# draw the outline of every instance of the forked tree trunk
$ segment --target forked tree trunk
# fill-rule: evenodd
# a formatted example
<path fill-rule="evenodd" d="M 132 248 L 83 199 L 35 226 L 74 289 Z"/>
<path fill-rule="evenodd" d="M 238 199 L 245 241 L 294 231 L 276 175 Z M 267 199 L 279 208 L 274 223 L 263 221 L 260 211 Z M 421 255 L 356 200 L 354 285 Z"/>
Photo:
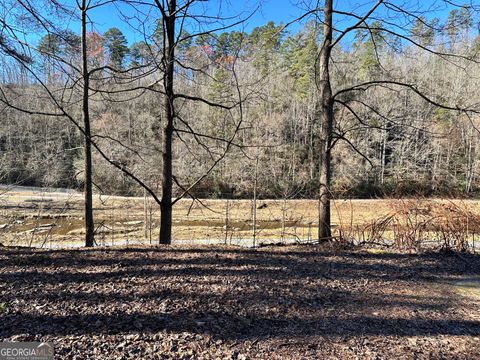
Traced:
<path fill-rule="evenodd" d="M 86 230 L 85 235 L 85 247 L 94 247 L 94 230 L 93 207 L 92 171 L 92 153 L 89 107 L 89 79 L 87 57 L 87 39 L 86 35 L 87 19 L 87 4 L 86 0 L 82 0 L 81 9 L 81 42 L 82 64 L 83 90 L 82 107 L 82 111 L 84 127 L 84 163 L 85 179 L 84 184 L 85 206 L 85 226 Z"/>
<path fill-rule="evenodd" d="M 160 244 L 171 244 L 172 238 L 172 160 L 173 156 L 172 151 L 173 127 L 174 117 L 174 95 L 173 88 L 175 33 L 175 18 L 176 0 L 170 0 L 168 3 L 168 16 L 163 18 L 165 25 L 165 64 L 166 66 L 164 76 L 165 95 L 164 106 L 163 142 L 162 147 L 163 152 L 162 157 L 163 162 L 162 175 L 162 191 L 160 229 L 159 240 Z"/>
<path fill-rule="evenodd" d="M 319 181 L 320 185 L 319 192 L 319 204 L 318 215 L 319 217 L 318 230 L 319 241 L 330 239 L 332 234 L 331 229 L 330 203 L 331 199 L 331 191 L 330 187 L 331 181 L 331 149 L 333 125 L 333 100 L 330 80 L 329 65 L 332 43 L 332 17 L 333 7 L 332 0 L 326 0 L 324 7 L 324 41 L 319 56 L 319 86 L 320 96 L 319 101 L 318 114 L 321 126 L 320 135 L 320 158 Z"/>

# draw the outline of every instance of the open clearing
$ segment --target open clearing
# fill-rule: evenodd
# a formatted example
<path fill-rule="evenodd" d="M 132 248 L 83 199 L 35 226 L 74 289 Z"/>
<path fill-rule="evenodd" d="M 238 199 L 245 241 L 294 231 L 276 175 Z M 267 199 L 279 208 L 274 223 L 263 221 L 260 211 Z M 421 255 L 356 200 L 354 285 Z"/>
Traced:
<path fill-rule="evenodd" d="M 480 300 L 476 286 L 480 273 L 480 256 L 466 254 L 449 256 L 434 254 L 412 255 L 382 252 L 337 250 L 312 246 L 268 247 L 257 250 L 227 247 L 172 246 L 165 248 L 101 248 L 93 250 L 43 250 L 0 248 L 0 340 L 53 341 L 57 358 L 106 359 L 151 359 L 155 358 L 190 359 L 224 358 L 229 359 L 320 359 L 415 359 L 448 358 L 469 359 L 480 358 Z"/>
<path fill-rule="evenodd" d="M 83 200 L 81 193 L 34 191 L 19 188 L 15 188 L 0 195 L 0 242 L 6 245 L 24 245 L 50 247 L 80 246 L 84 243 Z M 333 202 L 332 215 L 334 234 L 338 236 L 340 228 L 346 234 L 361 240 L 369 237 L 383 219 L 394 214 L 409 211 L 399 222 L 410 222 L 413 231 L 423 232 L 423 237 L 436 237 L 425 233 L 429 227 L 438 232 L 438 225 L 448 221 L 452 221 L 447 230 L 466 217 L 470 218 L 457 232 L 470 237 L 469 241 L 475 240 L 471 233 L 480 234 L 480 200 L 442 200 L 438 199 L 402 200 L 380 200 L 337 200 Z M 252 200 L 202 200 L 202 204 L 185 199 L 175 204 L 173 216 L 173 237 L 177 242 L 220 243 L 252 246 Z M 158 240 L 159 218 L 159 209 L 153 201 L 138 197 L 102 196 L 96 195 L 94 201 L 97 245 L 143 244 L 154 243 Z M 260 243 L 273 242 L 300 242 L 317 238 L 317 200 L 258 200 L 256 214 L 256 241 Z M 375 237 L 383 236 L 392 237 L 392 222 Z M 435 222 L 427 221 L 423 226 L 421 217 L 427 211 Z"/>

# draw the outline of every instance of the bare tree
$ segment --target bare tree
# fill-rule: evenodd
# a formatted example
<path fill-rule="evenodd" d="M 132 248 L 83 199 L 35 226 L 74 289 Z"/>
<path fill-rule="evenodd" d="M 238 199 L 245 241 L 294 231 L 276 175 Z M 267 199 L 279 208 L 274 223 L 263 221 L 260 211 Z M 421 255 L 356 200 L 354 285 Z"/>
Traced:
<path fill-rule="evenodd" d="M 88 5 L 86 0 L 82 0 L 81 4 L 79 8 L 81 15 L 81 50 L 83 87 L 82 102 L 82 111 L 84 134 L 84 154 L 85 158 L 84 162 L 85 180 L 84 184 L 85 204 L 85 223 L 86 231 L 85 246 L 90 247 L 94 246 L 94 234 L 95 228 L 93 214 L 93 200 L 92 161 L 91 127 L 90 122 L 89 103 L 90 75 L 88 65 L 87 40 L 87 17 Z"/>
<path fill-rule="evenodd" d="M 160 205 L 161 213 L 159 240 L 161 244 L 170 244 L 172 240 L 172 209 L 175 203 L 186 196 L 196 198 L 192 193 L 193 189 L 212 172 L 215 167 L 223 160 L 232 146 L 237 146 L 234 141 L 239 132 L 243 117 L 242 106 L 243 101 L 240 84 L 236 75 L 235 63 L 238 58 L 239 48 L 231 54 L 230 65 L 226 70 L 231 73 L 234 80 L 235 93 L 226 103 L 210 100 L 206 97 L 187 94 L 175 90 L 175 73 L 177 66 L 195 74 L 210 77 L 205 69 L 193 67 L 186 64 L 176 54 L 177 49 L 186 42 L 199 37 L 215 37 L 215 33 L 239 25 L 245 21 L 241 16 L 239 21 L 225 24 L 225 19 L 221 15 L 197 14 L 193 11 L 194 6 L 203 3 L 199 0 L 187 0 L 180 2 L 173 0 L 153 0 L 152 5 L 160 12 L 160 20 L 156 23 L 161 25 L 162 33 L 162 41 L 160 51 L 160 61 L 154 61 L 154 65 L 162 72 L 163 90 L 159 91 L 150 86 L 150 90 L 159 92 L 163 97 L 163 118 L 162 133 L 160 137 L 162 144 L 162 180 L 161 189 L 162 193 Z M 174 133 L 178 136 L 179 140 L 184 141 L 180 134 L 192 136 L 201 148 L 206 150 L 211 158 L 211 163 L 204 172 L 192 183 L 188 185 L 181 185 L 173 173 L 173 154 Z M 193 125 L 182 116 L 177 108 L 179 100 L 206 105 L 214 109 L 219 109 L 227 112 L 226 116 L 233 116 L 233 111 L 238 110 L 238 121 L 234 122 L 232 135 L 228 137 L 213 135 L 207 135 L 195 130 Z M 185 31 L 185 24 L 188 19 L 194 19 L 196 23 L 203 24 L 207 18 L 209 23 L 218 24 L 191 34 Z M 211 140 L 225 144 L 223 150 L 214 156 L 205 140 Z M 173 200 L 173 188 L 174 182 L 180 190 L 179 195 Z M 151 59 L 157 59 L 156 53 Z"/>
<path fill-rule="evenodd" d="M 164 45 L 163 61 L 165 70 L 163 76 L 164 88 L 165 92 L 164 99 L 164 114 L 162 156 L 163 161 L 162 166 L 162 184 L 161 217 L 159 238 L 160 244 L 170 244 L 172 240 L 172 188 L 173 184 L 172 161 L 173 156 L 172 151 L 175 112 L 174 109 L 174 103 L 175 99 L 173 86 L 174 74 L 176 35 L 175 29 L 177 9 L 177 2 L 174 0 L 169 0 L 166 7 L 158 1 L 155 1 L 162 14 L 164 27 L 164 36 L 165 40 Z"/>
<path fill-rule="evenodd" d="M 80 67 L 56 54 L 50 53 L 48 49 L 41 49 L 12 36 L 13 42 L 33 53 L 45 54 L 54 58 L 58 65 L 58 69 L 65 73 L 64 84 L 51 84 L 42 79 L 36 68 L 26 61 L 24 57 L 4 46 L 4 51 L 20 64 L 44 93 L 50 103 L 50 111 L 40 111 L 14 103 L 7 96 L 1 100 L 5 105 L 28 114 L 67 118 L 80 131 L 84 138 L 84 149 L 86 246 L 93 246 L 94 242 L 92 158 L 92 147 L 108 163 L 121 171 L 149 193 L 161 208 L 160 243 L 165 244 L 171 243 L 172 235 L 172 206 L 185 196 L 195 197 L 192 193 L 193 188 L 212 173 L 213 169 L 222 161 L 232 146 L 240 146 L 234 142 L 242 122 L 242 98 L 241 87 L 236 76 L 235 62 L 238 57 L 238 50 L 232 57 L 228 70 L 235 84 L 235 93 L 224 103 L 212 101 L 205 97 L 176 92 L 174 87 L 176 66 L 182 67 L 189 71 L 210 76 L 203 68 L 197 69 L 182 63 L 180 58 L 176 56 L 176 50 L 181 44 L 198 36 L 212 36 L 216 32 L 241 24 L 244 20 L 225 25 L 221 16 L 213 16 L 206 14 L 195 15 L 190 12 L 193 4 L 202 1 L 184 1 L 180 3 L 172 0 L 147 2 L 123 1 L 141 14 L 144 7 L 157 9 L 160 15 L 161 37 L 161 47 L 147 44 L 149 55 L 144 64 L 134 66 L 125 70 L 99 61 L 92 61 L 88 48 L 92 45 L 87 32 L 89 11 L 109 3 L 83 1 L 77 4 L 80 13 L 81 35 L 81 63 Z M 138 154 L 120 141 L 108 135 L 92 134 L 91 128 L 90 101 L 91 96 L 100 96 L 103 100 L 124 103 L 137 99 L 147 92 L 153 92 L 163 98 L 163 115 L 159 120 L 162 124 L 162 130 L 158 137 L 161 141 L 162 161 L 162 188 L 161 201 L 152 188 L 123 163 L 109 157 L 99 142 L 106 140 L 120 145 L 133 153 Z M 194 138 L 196 142 L 210 154 L 211 161 L 204 173 L 189 185 L 181 185 L 173 174 L 173 133 L 188 135 Z M 225 111 L 227 116 L 233 120 L 233 130 L 228 137 L 204 134 L 194 129 L 190 122 L 184 119 L 175 105 L 179 101 L 204 105 Z M 41 10 L 29 4 L 24 10 L 40 28 L 59 37 L 61 33 L 52 23 L 40 16 Z M 203 24 L 203 19 L 216 19 L 213 23 L 218 25 L 208 29 L 202 29 L 191 35 L 182 29 L 187 18 L 194 18 L 195 22 Z M 78 100 L 76 96 L 79 88 L 83 126 L 81 126 L 74 109 Z M 223 150 L 216 154 L 210 150 L 207 140 L 223 144 Z M 179 195 L 172 199 L 174 181 L 180 190 Z M 142 35 L 147 39 L 156 36 L 143 31 Z M 70 16 L 75 16 L 73 10 L 66 9 Z M 175 126 L 176 120 L 182 126 Z M 111 86 L 113 80 L 116 87 Z"/>
<path fill-rule="evenodd" d="M 402 32 L 403 27 L 402 20 L 418 19 L 422 10 L 417 5 L 407 4 L 400 6 L 388 1 L 380 0 L 375 2 L 362 14 L 340 10 L 335 8 L 332 0 L 325 0 L 323 8 L 316 7 L 307 13 L 314 13 L 323 24 L 324 28 L 323 42 L 318 55 L 318 72 L 316 77 L 319 94 L 316 116 L 321 126 L 320 139 L 317 150 L 320 154 L 319 226 L 318 230 L 319 240 L 323 240 L 332 238 L 330 211 L 330 202 L 332 198 L 331 181 L 332 181 L 331 162 L 332 139 L 334 135 L 334 116 L 337 106 L 345 107 L 358 121 L 363 122 L 350 103 L 359 94 L 375 87 L 380 87 L 396 91 L 400 89 L 411 92 L 420 97 L 426 103 L 445 110 L 468 113 L 478 111 L 471 106 L 447 105 L 434 100 L 429 94 L 428 89 L 422 89 L 416 84 L 385 76 L 373 80 L 361 82 L 332 91 L 331 71 L 329 66 L 332 62 L 332 56 L 334 49 L 347 36 L 354 31 L 364 30 L 372 34 L 374 51 L 381 67 L 381 61 L 378 57 L 377 45 L 373 33 L 383 38 L 390 37 L 384 41 L 394 46 L 396 42 L 403 42 L 409 44 L 447 60 L 452 61 L 459 59 L 476 61 L 459 53 L 438 51 L 416 42 L 412 34 Z M 335 28 L 334 14 L 346 18 L 352 24 L 342 29 Z M 457 6 L 449 2 L 438 1 L 452 7 Z M 435 24 L 425 23 L 425 27 L 435 27 Z M 349 142 L 345 136 L 340 139 Z M 378 35 L 381 31 L 385 35 Z M 371 112 L 376 110 L 370 107 Z M 377 22 L 372 26 L 373 20 Z"/>

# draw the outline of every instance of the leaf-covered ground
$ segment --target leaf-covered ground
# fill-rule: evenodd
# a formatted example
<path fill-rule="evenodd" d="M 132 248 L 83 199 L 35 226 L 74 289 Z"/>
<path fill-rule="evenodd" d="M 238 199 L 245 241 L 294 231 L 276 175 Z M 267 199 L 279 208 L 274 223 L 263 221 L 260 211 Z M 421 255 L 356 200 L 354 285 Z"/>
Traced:
<path fill-rule="evenodd" d="M 480 358 L 480 299 L 459 291 L 452 284 L 460 279 L 480 277 L 480 257 L 472 255 L 453 256 L 432 254 L 414 255 L 326 249 L 312 246 L 269 248 L 255 250 L 221 247 L 136 248 L 57 251 L 0 248 L 0 340 L 35 341 L 54 342 L 57 358 L 96 359 L 211 359 L 303 359 L 375 359 Z"/>

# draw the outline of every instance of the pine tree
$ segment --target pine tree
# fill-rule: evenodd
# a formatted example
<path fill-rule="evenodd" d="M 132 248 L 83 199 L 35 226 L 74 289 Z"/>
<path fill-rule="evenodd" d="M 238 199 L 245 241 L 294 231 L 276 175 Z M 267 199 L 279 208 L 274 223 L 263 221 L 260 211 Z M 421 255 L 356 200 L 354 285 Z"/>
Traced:
<path fill-rule="evenodd" d="M 110 63 L 112 66 L 118 69 L 122 69 L 127 55 L 128 55 L 129 51 L 126 38 L 121 31 L 117 28 L 111 28 L 105 32 L 103 37 L 104 45 L 108 52 Z"/>

